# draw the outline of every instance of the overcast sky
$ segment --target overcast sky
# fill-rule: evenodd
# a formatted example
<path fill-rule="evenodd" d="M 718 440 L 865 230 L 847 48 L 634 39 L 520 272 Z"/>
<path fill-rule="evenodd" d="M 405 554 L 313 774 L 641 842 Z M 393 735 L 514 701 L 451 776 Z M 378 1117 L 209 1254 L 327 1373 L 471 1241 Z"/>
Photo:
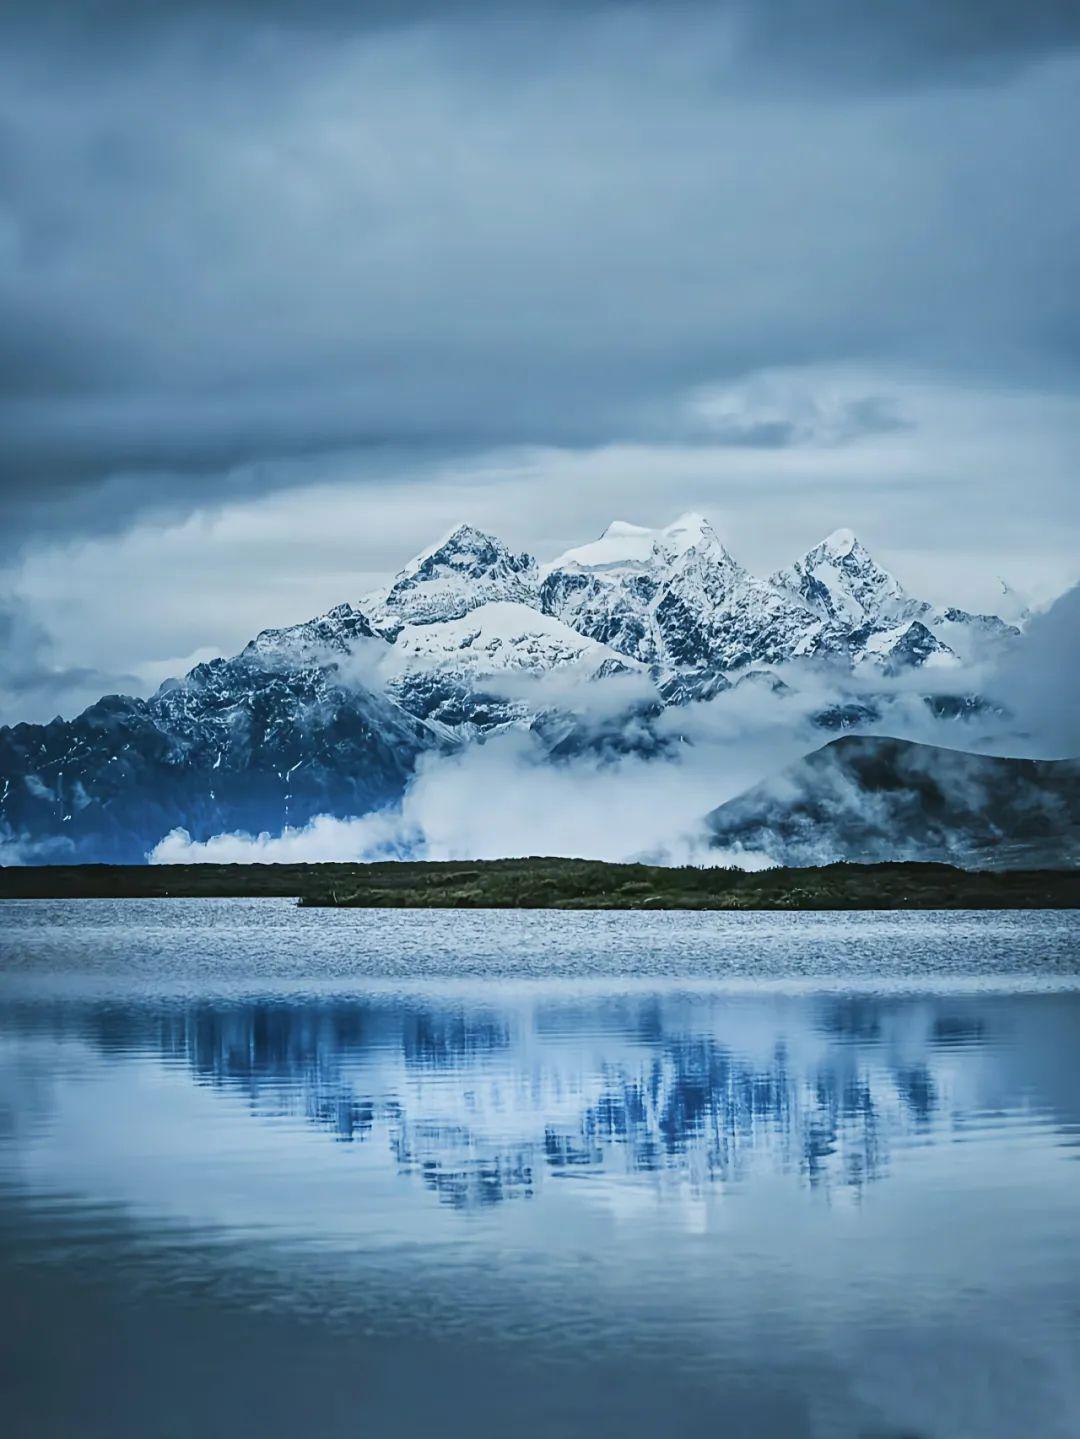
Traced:
<path fill-rule="evenodd" d="M 1080 7 L 1053 0 L 715 0 L 711 3 L 459 3 L 250 0 L 6 0 L 0 25 L 0 719 L 68 714 L 106 688 L 142 689 L 204 654 L 237 648 L 257 627 L 300 619 L 363 590 L 461 517 L 546 557 L 599 531 L 612 516 L 662 523 L 688 507 L 706 511 L 744 562 L 767 571 L 846 523 L 918 593 L 971 606 L 992 606 L 999 574 L 1040 602 L 1068 587 L 1080 570 Z"/>

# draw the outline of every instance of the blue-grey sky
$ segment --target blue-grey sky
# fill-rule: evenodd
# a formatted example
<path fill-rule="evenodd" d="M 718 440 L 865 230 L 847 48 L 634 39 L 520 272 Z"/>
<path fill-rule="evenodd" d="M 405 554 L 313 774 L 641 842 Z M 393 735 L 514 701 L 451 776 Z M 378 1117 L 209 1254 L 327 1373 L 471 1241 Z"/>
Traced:
<path fill-rule="evenodd" d="M 658 523 L 691 506 L 711 514 L 736 554 L 766 570 L 842 524 L 850 524 L 916 588 L 966 604 L 991 604 L 998 573 L 1045 601 L 1077 577 L 1080 439 L 1080 7 L 1050 0 L 905 0 L 719 0 L 715 3 L 308 3 L 7 0 L 0 36 L 0 718 L 67 712 L 101 688 L 142 686 L 196 653 L 239 645 L 251 631 L 356 595 L 454 520 L 466 517 L 546 556 L 620 516 Z"/>

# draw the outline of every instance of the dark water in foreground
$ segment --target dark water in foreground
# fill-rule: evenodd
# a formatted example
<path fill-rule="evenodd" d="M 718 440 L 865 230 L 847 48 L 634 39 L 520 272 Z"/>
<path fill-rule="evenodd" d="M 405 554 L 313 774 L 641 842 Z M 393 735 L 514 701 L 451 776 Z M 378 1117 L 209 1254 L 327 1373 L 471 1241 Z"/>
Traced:
<path fill-rule="evenodd" d="M 5 1435 L 100 1439 L 385 1436 L 863 1436 L 867 1439 L 1075 1439 L 1080 1412 L 1080 914 L 709 915 L 300 911 L 278 901 L 0 903 L 0 1407 Z"/>

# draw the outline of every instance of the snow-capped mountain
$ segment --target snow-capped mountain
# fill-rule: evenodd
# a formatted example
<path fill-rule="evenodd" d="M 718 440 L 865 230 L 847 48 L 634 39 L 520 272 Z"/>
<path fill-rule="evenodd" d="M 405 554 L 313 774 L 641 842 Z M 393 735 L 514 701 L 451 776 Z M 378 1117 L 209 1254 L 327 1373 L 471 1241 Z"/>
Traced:
<path fill-rule="evenodd" d="M 691 513 L 658 530 L 616 521 L 596 540 L 574 548 L 545 566 L 470 525 L 461 525 L 409 562 L 387 587 L 296 626 L 264 630 L 237 656 L 200 665 L 147 700 L 110 695 L 73 720 L 0 728 L 0 856 L 137 859 L 169 830 L 182 825 L 197 840 L 225 830 L 277 831 L 320 814 L 362 814 L 399 797 L 421 753 L 452 748 L 506 726 L 529 727 L 552 757 L 591 752 L 653 754 L 681 741 L 679 725 L 656 726 L 666 707 L 714 701 L 749 679 L 780 704 L 800 685 L 799 670 L 814 669 L 830 700 L 820 707 L 822 727 L 838 729 L 878 724 L 884 715 L 872 686 L 904 672 L 925 677 L 926 703 L 935 718 L 970 718 L 987 710 L 977 693 L 956 698 L 940 677 L 983 646 L 1007 644 L 1020 632 L 1001 618 L 936 607 L 910 596 L 848 531 L 839 531 L 766 580 L 753 575 L 733 558 L 705 518 Z"/>
<path fill-rule="evenodd" d="M 707 577 L 694 606 L 699 619 L 708 609 L 708 592 L 719 593 L 734 584 L 740 571 L 703 517 L 688 513 L 664 529 L 650 529 L 615 520 L 596 541 L 573 548 L 543 568 L 540 606 L 578 631 L 646 664 L 675 667 L 675 662 L 667 655 L 662 621 L 657 614 L 669 582 L 697 561 L 696 572 Z M 693 641 L 684 632 L 682 649 L 688 653 Z"/>
<path fill-rule="evenodd" d="M 687 513 L 664 529 L 650 530 L 620 521 L 611 524 L 598 541 L 570 550 L 544 568 L 540 597 L 542 607 L 574 628 L 661 671 L 734 669 L 752 663 L 773 663 L 812 651 L 823 625 L 803 605 L 749 574 L 727 551 L 705 518 Z"/>
<path fill-rule="evenodd" d="M 757 666 L 826 659 L 836 666 L 891 675 L 904 668 L 947 667 L 991 639 L 999 642 L 1018 632 L 995 616 L 974 615 L 957 608 L 940 609 L 909 594 L 850 531 L 838 530 L 788 567 L 765 579 L 752 575 L 730 554 L 704 516 L 689 513 L 660 529 L 615 520 L 597 540 L 572 548 L 541 568 L 528 554 L 515 554 L 499 539 L 464 524 L 411 560 L 388 587 L 367 596 L 356 610 L 396 651 L 391 669 L 416 674 L 422 670 L 468 680 L 519 669 L 538 673 L 579 661 L 582 639 L 649 670 L 658 686 L 678 687 L 680 679 L 717 692 L 726 676 Z M 303 628 L 302 645 L 325 643 L 328 620 L 335 644 L 343 628 L 340 609 Z M 353 618 L 347 645 L 360 638 L 360 622 Z"/>
<path fill-rule="evenodd" d="M 355 654 L 369 640 L 376 649 L 381 642 L 365 615 L 348 603 L 342 603 L 316 619 L 285 628 L 273 628 L 262 631 L 245 647 L 240 657 L 271 669 L 278 669 L 325 665 Z"/>
<path fill-rule="evenodd" d="M 408 624 L 398 634 L 394 648 L 410 669 L 440 670 L 488 676 L 501 672 L 526 671 L 536 675 L 557 667 L 576 665 L 591 677 L 635 664 L 608 647 L 587 638 L 559 620 L 523 604 L 501 601 L 484 604 L 458 619 L 430 625 Z"/>
<path fill-rule="evenodd" d="M 535 559 L 528 554 L 514 554 L 500 540 L 464 523 L 410 560 L 388 587 L 369 593 L 359 605 L 376 631 L 392 640 L 405 625 L 427 625 L 456 619 L 485 604 L 502 601 L 536 605 L 539 578 Z"/>
<path fill-rule="evenodd" d="M 876 663 L 887 673 L 928 663 L 938 666 L 954 664 L 958 656 L 968 659 L 1018 634 L 1020 630 L 994 615 L 973 614 L 957 607 L 938 609 L 928 602 L 911 597 L 894 575 L 877 563 L 851 530 L 840 528 L 787 568 L 772 574 L 770 584 L 796 597 L 847 637 L 852 664 Z"/>
<path fill-rule="evenodd" d="M 109 695 L 73 720 L 0 728 L 0 862 L 106 861 L 137 864 L 168 831 L 181 826 L 196 840 L 238 830 L 254 834 L 306 823 L 319 814 L 356 815 L 380 808 L 399 797 L 421 752 L 446 748 L 446 735 L 403 710 L 387 696 L 342 675 L 334 663 L 287 662 L 288 639 L 262 636 L 239 656 L 199 665 L 181 681 L 168 681 L 150 700 Z M 297 652 L 307 642 L 294 637 Z"/>
<path fill-rule="evenodd" d="M 853 630 L 869 624 L 875 626 L 895 626 L 905 621 L 922 618 L 930 612 L 932 606 L 908 597 L 896 577 L 877 564 L 851 530 L 841 528 L 830 535 L 789 567 L 775 573 L 769 582 L 777 589 L 786 591 L 824 619 Z"/>
<path fill-rule="evenodd" d="M 1020 626 L 1006 621 L 997 615 L 973 613 L 951 606 L 939 611 L 934 611 L 930 619 L 936 637 L 963 660 L 970 661 L 991 657 L 999 653 L 1021 634 Z"/>
<path fill-rule="evenodd" d="M 919 620 L 912 620 L 881 628 L 869 622 L 846 635 L 852 666 L 857 670 L 876 669 L 889 678 L 906 670 L 920 668 L 955 669 L 960 662 L 956 653 Z"/>
<path fill-rule="evenodd" d="M 938 613 L 931 604 L 908 596 L 897 579 L 877 563 L 850 530 L 837 531 L 788 568 L 762 581 L 732 558 L 704 517 L 688 514 L 664 529 L 649 530 L 622 522 L 611 524 L 598 541 L 568 551 L 541 571 L 540 605 L 573 627 L 659 670 L 669 685 L 673 675 L 693 671 L 708 675 L 808 659 L 825 659 L 854 667 L 875 667 L 888 676 L 905 667 L 955 663 L 953 647 L 939 629 L 964 645 L 965 654 L 986 637 L 1017 633 L 994 616 L 972 616 L 957 608 Z"/>

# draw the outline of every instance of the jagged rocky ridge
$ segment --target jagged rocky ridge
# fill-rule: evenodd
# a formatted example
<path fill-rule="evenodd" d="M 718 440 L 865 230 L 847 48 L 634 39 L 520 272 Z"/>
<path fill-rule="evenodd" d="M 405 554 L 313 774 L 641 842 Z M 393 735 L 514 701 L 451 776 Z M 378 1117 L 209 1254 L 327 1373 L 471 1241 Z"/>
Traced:
<path fill-rule="evenodd" d="M 73 720 L 0 728 L 0 858 L 138 860 L 170 829 L 181 825 L 197 840 L 227 830 L 276 832 L 322 813 L 345 817 L 365 813 L 398 799 L 422 753 L 443 752 L 507 726 L 530 727 L 555 758 L 591 751 L 652 753 L 679 739 L 677 726 L 660 733 L 654 721 L 670 707 L 710 699 L 750 681 L 780 697 L 792 687 L 774 667 L 807 665 L 826 674 L 833 698 L 817 718 L 825 728 L 843 729 L 881 722 L 881 710 L 863 682 L 855 698 L 844 689 L 851 676 L 923 675 L 927 704 L 952 717 L 981 712 L 984 700 L 939 692 L 933 677 L 1019 632 L 1002 620 L 915 601 L 847 531 L 836 532 L 789 568 L 760 580 L 733 559 L 703 517 L 687 515 L 658 531 L 615 521 L 600 538 L 544 565 L 465 524 L 411 560 L 387 587 L 297 626 L 263 631 L 237 656 L 205 663 L 148 699 L 108 696 Z"/>
<path fill-rule="evenodd" d="M 730 555 L 704 517 L 687 514 L 664 529 L 648 529 L 617 520 L 596 541 L 570 550 L 541 569 L 528 555 L 514 555 L 500 541 L 464 525 L 405 567 L 390 586 L 367 596 L 360 606 L 377 630 L 392 641 L 408 628 L 438 626 L 499 601 L 527 606 L 661 676 L 706 670 L 718 674 L 805 658 L 830 659 L 849 667 L 949 666 L 990 641 L 1003 641 L 1019 632 L 995 616 L 972 615 L 958 608 L 939 609 L 909 596 L 849 531 L 837 531 L 789 568 L 763 580 L 752 575 Z"/>
<path fill-rule="evenodd" d="M 373 624 L 399 651 L 392 692 L 408 710 L 471 730 L 535 720 L 536 693 L 516 703 L 497 702 L 490 689 L 506 694 L 512 674 L 548 675 L 555 670 L 636 676 L 649 682 L 649 696 L 658 707 L 713 698 L 746 676 L 797 663 L 827 671 L 838 701 L 824 708 L 820 721 L 825 728 L 878 721 L 881 713 L 866 691 L 874 680 L 925 670 L 927 703 L 937 717 L 976 715 L 985 703 L 976 696 L 954 697 L 955 675 L 963 663 L 1010 642 L 1020 631 L 996 616 L 970 614 L 955 607 L 940 610 L 910 596 L 849 531 L 837 531 L 792 566 L 765 580 L 753 576 L 730 555 L 703 516 L 686 515 L 661 530 L 616 521 L 596 541 L 570 550 L 544 567 L 468 526 L 460 527 L 405 567 L 390 586 L 360 601 Z M 856 678 L 860 701 L 844 700 L 845 684 Z M 582 638 L 603 647 L 584 657 Z M 772 676 L 777 692 L 791 685 Z"/>

